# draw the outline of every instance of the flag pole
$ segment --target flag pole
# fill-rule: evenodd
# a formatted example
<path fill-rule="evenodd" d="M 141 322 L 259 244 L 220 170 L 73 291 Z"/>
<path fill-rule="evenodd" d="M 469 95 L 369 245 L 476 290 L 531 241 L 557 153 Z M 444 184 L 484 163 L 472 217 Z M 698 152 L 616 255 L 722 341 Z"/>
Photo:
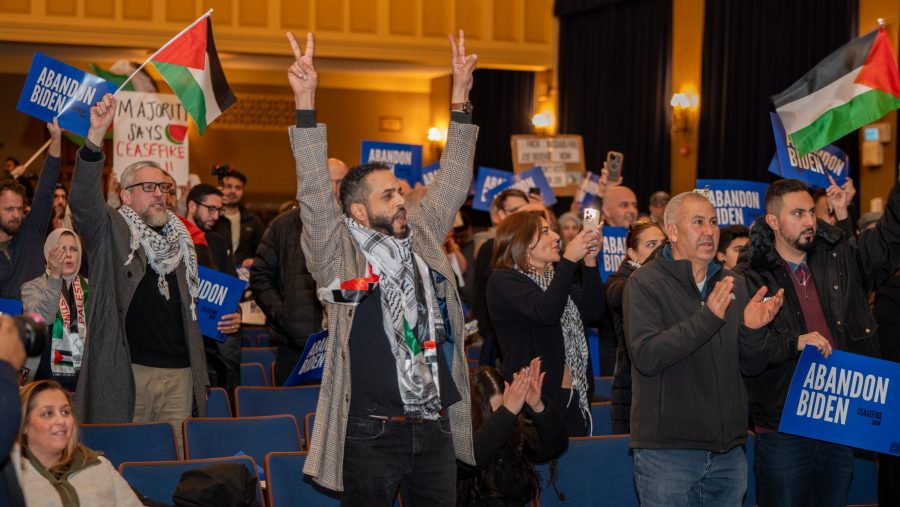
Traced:
<path fill-rule="evenodd" d="M 52 139 L 46 141 L 43 146 L 42 146 L 20 167 L 26 168 L 41 154 L 50 146 Z"/>
<path fill-rule="evenodd" d="M 212 13 L 214 9 L 209 9 L 208 11 L 193 22 L 172 38 L 149 57 L 121 84 L 113 95 L 115 95 L 139 72 L 155 57 L 170 45 L 174 41 L 192 28 L 203 19 L 209 17 Z"/>

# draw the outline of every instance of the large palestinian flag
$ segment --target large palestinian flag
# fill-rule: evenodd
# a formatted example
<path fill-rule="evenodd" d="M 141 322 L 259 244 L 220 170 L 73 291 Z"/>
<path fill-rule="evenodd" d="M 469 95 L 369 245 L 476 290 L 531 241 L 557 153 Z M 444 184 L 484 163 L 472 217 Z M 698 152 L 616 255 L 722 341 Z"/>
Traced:
<path fill-rule="evenodd" d="M 795 149 L 803 156 L 827 145 L 850 132 L 880 118 L 893 109 L 900 108 L 900 75 L 886 31 L 880 28 L 850 42 L 832 53 L 786 90 L 772 98 L 776 110 Z"/>
<path fill-rule="evenodd" d="M 211 123 L 237 100 L 228 85 L 218 57 L 214 43 L 210 11 L 196 21 L 162 48 L 151 60 L 173 90 L 197 125 L 201 135 Z"/>

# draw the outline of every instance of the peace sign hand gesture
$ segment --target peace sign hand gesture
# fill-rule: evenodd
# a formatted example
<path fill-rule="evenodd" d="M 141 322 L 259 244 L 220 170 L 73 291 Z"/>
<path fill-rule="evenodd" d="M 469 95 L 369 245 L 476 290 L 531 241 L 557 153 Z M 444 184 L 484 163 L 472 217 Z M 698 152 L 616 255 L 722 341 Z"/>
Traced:
<path fill-rule="evenodd" d="M 459 30 L 459 40 L 455 39 L 452 35 L 448 35 L 451 44 L 452 52 L 452 66 L 453 82 L 451 99 L 451 103 L 463 103 L 468 101 L 468 96 L 473 84 L 473 74 L 478 57 L 477 54 L 466 55 L 465 50 L 465 39 L 463 30 Z"/>
<path fill-rule="evenodd" d="M 288 79 L 294 94 L 296 109 L 315 109 L 315 94 L 318 83 L 318 78 L 314 63 L 314 53 L 315 45 L 313 33 L 307 33 L 306 49 L 305 53 L 302 52 L 299 44 L 292 32 L 288 32 L 287 37 L 290 43 L 295 59 L 294 63 L 288 68 Z"/>

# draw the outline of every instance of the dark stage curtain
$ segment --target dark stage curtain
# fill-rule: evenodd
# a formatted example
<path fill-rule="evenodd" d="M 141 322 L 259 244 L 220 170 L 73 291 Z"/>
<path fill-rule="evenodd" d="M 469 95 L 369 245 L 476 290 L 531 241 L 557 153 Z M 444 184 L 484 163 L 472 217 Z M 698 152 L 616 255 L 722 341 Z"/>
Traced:
<path fill-rule="evenodd" d="M 474 85 L 470 95 L 470 100 L 474 105 L 473 122 L 479 126 L 479 134 L 475 154 L 475 168 L 483 166 L 512 171 L 511 136 L 517 134 L 529 134 L 533 132 L 531 121 L 533 114 L 534 92 L 534 73 L 530 72 L 484 69 L 479 69 L 474 72 Z"/>
<path fill-rule="evenodd" d="M 856 36 L 858 23 L 858 0 L 706 0 L 703 44 L 698 177 L 772 181 L 777 177 L 766 172 L 775 149 L 769 112 L 775 111 L 769 97 L 781 92 L 797 80 L 826 56 Z M 850 156 L 852 176 L 858 175 L 859 145 L 857 133 L 852 133 L 835 143 Z"/>
<path fill-rule="evenodd" d="M 556 0 L 555 13 L 560 18 L 559 65 L 559 132 L 583 135 L 586 167 L 590 170 L 599 171 L 609 149 L 624 152 L 624 183 L 635 191 L 641 209 L 645 211 L 651 192 L 670 188 L 670 129 L 672 0 Z"/>

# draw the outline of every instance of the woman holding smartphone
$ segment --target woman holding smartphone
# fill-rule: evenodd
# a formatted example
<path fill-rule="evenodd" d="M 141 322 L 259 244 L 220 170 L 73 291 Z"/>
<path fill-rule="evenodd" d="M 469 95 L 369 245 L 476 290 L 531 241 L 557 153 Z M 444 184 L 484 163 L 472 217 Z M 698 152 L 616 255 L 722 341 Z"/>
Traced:
<path fill-rule="evenodd" d="M 569 436 L 582 436 L 590 433 L 590 399 L 593 389 L 590 360 L 583 322 L 599 319 L 604 308 L 604 292 L 596 262 L 601 243 L 599 230 L 595 227 L 587 227 L 570 241 L 564 252 L 560 255 L 559 238 L 541 212 L 529 212 L 511 214 L 497 228 L 492 261 L 494 271 L 487 285 L 488 307 L 504 356 L 501 372 L 507 381 L 512 381 L 513 373 L 528 365 L 532 358 L 541 357 L 546 374 L 542 395 L 562 413 Z M 574 284 L 577 268 L 582 261 L 585 267 L 580 285 Z"/>

